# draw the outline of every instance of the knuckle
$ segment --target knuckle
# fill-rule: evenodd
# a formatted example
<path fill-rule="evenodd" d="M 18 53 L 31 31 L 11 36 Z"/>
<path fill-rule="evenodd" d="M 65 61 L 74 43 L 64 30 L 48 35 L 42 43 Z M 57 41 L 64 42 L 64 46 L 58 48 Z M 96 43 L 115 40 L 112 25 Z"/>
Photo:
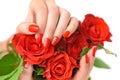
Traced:
<path fill-rule="evenodd" d="M 76 27 L 77 25 L 74 23 L 70 24 L 72 27 Z"/>
<path fill-rule="evenodd" d="M 78 22 L 78 19 L 76 17 L 72 17 L 72 19 L 74 22 Z"/>
<path fill-rule="evenodd" d="M 41 3 L 37 2 L 39 3 L 34 2 L 32 3 L 31 3 L 29 8 L 31 8 L 29 9 L 37 13 L 38 12 L 47 12 L 47 8 L 45 4 L 43 3 Z"/>
<path fill-rule="evenodd" d="M 52 7 L 49 9 L 49 13 L 53 14 L 54 15 L 59 15 L 59 12 L 57 7 Z"/>
<path fill-rule="evenodd" d="M 74 17 L 73 16 L 71 20 L 74 26 L 78 26 L 78 19 Z"/>
<path fill-rule="evenodd" d="M 41 7 L 37 7 L 34 9 L 36 13 L 41 13 L 41 11 L 44 15 L 45 14 L 47 13 L 47 9 L 46 6 L 39 6 Z"/>
<path fill-rule="evenodd" d="M 45 15 L 45 17 L 48 13 L 46 9 L 42 8 L 41 8 L 37 10 L 36 9 L 36 14 L 38 14 Z"/>
<path fill-rule="evenodd" d="M 62 10 L 63 15 L 70 16 L 71 16 L 70 12 L 65 9 Z"/>

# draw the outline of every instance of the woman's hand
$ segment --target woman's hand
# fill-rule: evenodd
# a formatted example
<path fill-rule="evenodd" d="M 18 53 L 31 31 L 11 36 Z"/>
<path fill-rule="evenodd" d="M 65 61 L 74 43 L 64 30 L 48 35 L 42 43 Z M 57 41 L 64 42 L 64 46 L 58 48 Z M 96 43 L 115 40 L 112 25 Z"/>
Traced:
<path fill-rule="evenodd" d="M 48 46 L 51 41 L 52 45 L 54 45 L 59 41 L 63 34 L 64 37 L 69 37 L 76 29 L 78 25 L 78 21 L 75 17 L 71 17 L 70 13 L 66 10 L 56 5 L 55 0 L 32 0 L 30 6 L 28 14 L 26 20 L 26 22 L 35 23 L 39 26 L 39 32 L 37 33 L 42 34 L 43 34 L 43 37 L 42 42 L 45 47 L 50 47 Z"/>
<path fill-rule="evenodd" d="M 21 74 L 22 75 L 20 75 L 18 80 L 33 80 L 32 76 L 33 70 L 33 66 L 28 63 L 27 62 L 24 66 L 23 70 Z"/>
<path fill-rule="evenodd" d="M 93 46 L 88 52 L 86 55 L 84 55 L 80 61 L 80 67 L 76 74 L 75 75 L 72 80 L 88 80 L 89 76 L 90 73 L 94 65 L 95 54 L 98 48 L 97 46 Z"/>

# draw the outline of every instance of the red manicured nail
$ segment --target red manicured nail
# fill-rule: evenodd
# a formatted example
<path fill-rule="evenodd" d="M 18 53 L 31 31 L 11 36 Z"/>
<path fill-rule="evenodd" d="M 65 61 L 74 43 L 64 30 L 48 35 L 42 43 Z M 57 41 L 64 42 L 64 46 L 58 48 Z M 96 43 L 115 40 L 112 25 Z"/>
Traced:
<path fill-rule="evenodd" d="M 55 36 L 52 41 L 52 45 L 55 46 L 57 43 L 59 39 L 57 36 Z"/>
<path fill-rule="evenodd" d="M 89 58 L 87 54 L 85 56 L 86 60 L 86 64 L 89 63 Z"/>
<path fill-rule="evenodd" d="M 44 39 L 43 44 L 43 46 L 46 48 L 44 49 L 48 49 L 50 44 L 50 40 L 51 39 L 48 38 Z"/>
<path fill-rule="evenodd" d="M 35 35 L 36 41 L 39 45 L 42 41 L 43 34 L 38 34 L 38 33 Z"/>
<path fill-rule="evenodd" d="M 28 63 L 29 62 L 25 63 L 24 68 L 27 68 L 31 65 Z"/>
<path fill-rule="evenodd" d="M 96 52 L 98 48 L 98 46 L 96 46 L 93 48 L 92 55 L 94 58 L 96 53 Z"/>
<path fill-rule="evenodd" d="M 34 24 L 30 24 L 32 25 L 29 25 L 29 31 L 32 32 L 38 32 L 39 26 Z"/>
<path fill-rule="evenodd" d="M 69 36 L 70 32 L 68 31 L 66 31 L 63 35 L 64 38 L 67 38 Z"/>

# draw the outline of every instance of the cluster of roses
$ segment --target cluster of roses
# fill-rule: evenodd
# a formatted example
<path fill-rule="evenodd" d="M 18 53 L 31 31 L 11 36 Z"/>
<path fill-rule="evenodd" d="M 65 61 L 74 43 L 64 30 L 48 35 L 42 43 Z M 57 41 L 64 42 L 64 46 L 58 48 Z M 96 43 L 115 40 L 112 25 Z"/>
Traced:
<path fill-rule="evenodd" d="M 48 49 L 44 48 L 44 47 L 42 44 L 42 36 L 43 35 L 39 34 L 39 40 L 36 41 L 35 36 L 35 35 L 16 34 L 15 34 L 12 40 L 13 45 L 16 51 L 23 57 L 24 61 L 24 62 L 28 62 L 33 65 L 37 65 L 43 67 L 45 71 L 44 72 L 43 76 L 46 77 L 47 80 L 70 80 L 72 76 L 72 71 L 73 73 L 74 68 L 78 68 L 79 64 L 78 65 L 77 61 L 80 60 L 80 54 L 82 50 L 84 47 L 88 47 L 90 48 L 95 45 L 104 45 L 104 41 L 111 41 L 110 38 L 112 36 L 109 30 L 109 28 L 108 26 L 103 19 L 95 16 L 91 14 L 87 14 L 85 17 L 85 18 L 82 23 L 80 22 L 79 21 L 79 26 L 77 30 L 68 38 L 64 38 L 62 37 L 58 44 L 55 46 L 54 46 L 50 44 Z"/>

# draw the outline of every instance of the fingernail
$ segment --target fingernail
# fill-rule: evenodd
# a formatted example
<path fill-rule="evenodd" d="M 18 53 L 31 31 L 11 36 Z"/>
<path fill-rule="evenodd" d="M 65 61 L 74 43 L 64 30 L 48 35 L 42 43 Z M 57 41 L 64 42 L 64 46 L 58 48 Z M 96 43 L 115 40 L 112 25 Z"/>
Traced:
<path fill-rule="evenodd" d="M 96 52 L 98 48 L 98 46 L 95 46 L 93 49 L 92 56 L 95 57 Z"/>
<path fill-rule="evenodd" d="M 54 47 L 57 43 L 59 39 L 57 36 L 54 36 L 53 41 L 52 39 L 52 44 Z"/>
<path fill-rule="evenodd" d="M 36 43 L 38 43 L 38 44 L 42 42 L 42 40 L 43 34 L 41 34 L 37 33 L 36 35 L 35 33 Z"/>
<path fill-rule="evenodd" d="M 39 27 L 37 26 L 39 25 L 32 24 L 30 25 L 29 26 L 29 31 L 32 32 L 38 32 Z"/>
<path fill-rule="evenodd" d="M 64 38 L 67 38 L 69 36 L 70 32 L 68 31 L 66 31 L 63 35 Z"/>
<path fill-rule="evenodd" d="M 28 62 L 24 65 L 24 68 L 28 68 L 30 65 Z"/>
<path fill-rule="evenodd" d="M 50 39 L 49 38 L 45 38 L 43 42 L 43 45 L 45 49 L 48 49 L 50 44 Z"/>
<path fill-rule="evenodd" d="M 85 56 L 86 60 L 86 64 L 90 63 L 89 62 L 89 58 L 87 54 Z"/>

